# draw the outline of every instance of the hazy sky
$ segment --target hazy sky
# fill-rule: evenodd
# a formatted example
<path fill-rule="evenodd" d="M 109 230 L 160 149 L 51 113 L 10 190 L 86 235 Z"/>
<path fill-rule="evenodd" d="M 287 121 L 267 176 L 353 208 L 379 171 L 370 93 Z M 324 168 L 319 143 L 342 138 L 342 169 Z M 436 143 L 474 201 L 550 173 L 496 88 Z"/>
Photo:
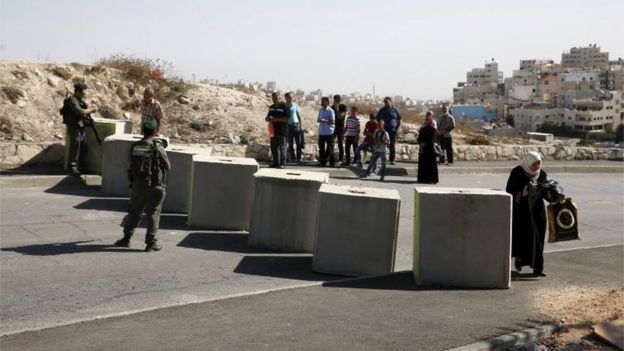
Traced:
<path fill-rule="evenodd" d="M 184 78 L 212 78 L 227 82 L 242 79 L 264 82 L 275 79 L 281 88 L 311 90 L 319 88 L 331 93 L 371 92 L 374 83 L 378 95 L 401 95 L 419 98 L 450 98 L 456 82 L 465 80 L 467 70 L 483 65 L 486 60 L 495 59 L 506 76 L 519 66 L 519 59 L 552 58 L 559 63 L 563 50 L 596 42 L 613 59 L 624 56 L 624 0 L 490 1 L 395 1 L 324 1 L 266 0 L 262 1 L 136 0 L 132 1 L 0 0 L 0 58 L 92 63 L 95 59 L 117 53 L 170 61 Z"/>

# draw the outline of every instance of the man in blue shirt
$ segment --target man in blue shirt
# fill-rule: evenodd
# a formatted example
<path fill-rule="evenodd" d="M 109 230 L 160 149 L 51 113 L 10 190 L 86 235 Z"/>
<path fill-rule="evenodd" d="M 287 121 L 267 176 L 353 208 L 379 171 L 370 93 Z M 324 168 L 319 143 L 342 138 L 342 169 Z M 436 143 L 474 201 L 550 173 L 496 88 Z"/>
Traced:
<path fill-rule="evenodd" d="M 329 163 L 332 168 L 335 163 L 333 144 L 333 136 L 335 128 L 335 114 L 332 108 L 329 107 L 329 97 L 322 97 L 321 102 L 322 107 L 319 111 L 317 121 L 319 124 L 318 132 L 319 160 L 318 166 L 326 166 L 329 157 Z"/>
<path fill-rule="evenodd" d="M 401 122 L 401 116 L 399 110 L 392 106 L 392 99 L 389 97 L 385 97 L 383 101 L 384 105 L 378 112 L 377 117 L 376 116 L 377 121 L 384 121 L 385 127 L 390 139 L 390 155 L 389 159 L 391 164 L 394 165 L 395 163 L 396 151 L 396 142 L 397 132 L 399 129 Z"/>

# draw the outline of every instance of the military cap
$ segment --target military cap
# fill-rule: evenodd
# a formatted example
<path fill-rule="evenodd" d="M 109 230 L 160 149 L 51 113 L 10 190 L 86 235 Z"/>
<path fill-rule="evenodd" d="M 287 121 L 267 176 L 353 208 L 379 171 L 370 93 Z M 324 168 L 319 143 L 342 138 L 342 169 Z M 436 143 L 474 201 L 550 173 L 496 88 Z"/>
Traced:
<path fill-rule="evenodd" d="M 151 119 L 149 120 L 144 122 L 143 124 L 143 128 L 149 130 L 156 130 L 157 128 L 157 121 L 153 119 Z"/>

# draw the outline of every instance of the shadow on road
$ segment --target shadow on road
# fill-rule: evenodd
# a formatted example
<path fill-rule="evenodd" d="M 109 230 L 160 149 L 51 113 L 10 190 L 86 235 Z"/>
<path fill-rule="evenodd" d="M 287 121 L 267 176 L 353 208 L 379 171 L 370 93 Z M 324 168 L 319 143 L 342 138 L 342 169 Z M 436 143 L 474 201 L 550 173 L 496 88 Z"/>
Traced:
<path fill-rule="evenodd" d="M 126 212 L 128 209 L 129 200 L 126 198 L 92 198 L 74 206 L 75 209 L 86 210 L 100 210 L 109 211 Z"/>
<path fill-rule="evenodd" d="M 87 185 L 83 179 L 69 176 L 67 176 L 60 182 L 54 186 L 49 188 L 44 191 L 46 193 L 66 195 L 80 196 L 97 197 L 116 197 L 105 194 L 100 191 L 100 186 L 96 185 Z"/>
<path fill-rule="evenodd" d="M 311 270 L 312 264 L 312 256 L 308 254 L 304 256 L 244 256 L 233 272 L 242 274 L 264 276 L 309 281 L 323 281 L 341 279 L 340 276 L 331 275 L 316 273 Z"/>
<path fill-rule="evenodd" d="M 272 249 L 272 250 L 267 249 L 250 247 L 248 244 L 249 235 L 244 232 L 222 231 L 214 232 L 193 232 L 186 236 L 177 246 L 182 247 L 207 250 L 212 251 L 217 251 L 241 253 L 247 253 L 251 254 L 256 253 L 285 253 L 287 252 Z"/>
<path fill-rule="evenodd" d="M 533 273 L 520 273 L 512 270 L 511 275 L 511 280 L 514 281 L 532 281 L 539 280 L 538 276 L 537 278 Z"/>
<path fill-rule="evenodd" d="M 491 289 L 466 288 L 442 287 L 444 286 L 425 285 L 420 285 L 415 282 L 412 271 L 403 271 L 401 272 L 397 272 L 386 275 L 368 278 L 359 278 L 344 280 L 336 282 L 327 282 L 323 284 L 324 287 L 335 288 L 367 289 L 384 290 L 409 291 L 444 291 L 455 290 L 459 291 L 476 290 L 493 290 Z"/>
<path fill-rule="evenodd" d="M 79 241 L 63 243 L 40 244 L 0 249 L 2 251 L 10 251 L 26 255 L 43 256 L 84 253 L 103 252 L 142 252 L 144 250 L 123 248 L 118 248 L 111 244 L 85 244 L 88 243 L 93 242 L 93 239 L 88 241 Z"/>
<path fill-rule="evenodd" d="M 177 246 L 181 247 L 217 251 L 241 253 L 256 253 L 261 252 L 248 246 L 248 233 L 232 232 L 194 232 L 186 236 Z"/>

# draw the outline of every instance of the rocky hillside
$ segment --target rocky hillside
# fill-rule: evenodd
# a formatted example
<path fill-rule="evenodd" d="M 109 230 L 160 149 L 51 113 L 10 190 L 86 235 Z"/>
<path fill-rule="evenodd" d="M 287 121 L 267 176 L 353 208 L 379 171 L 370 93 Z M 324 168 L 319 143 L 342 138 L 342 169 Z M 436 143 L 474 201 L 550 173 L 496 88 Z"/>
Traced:
<path fill-rule="evenodd" d="M 83 80 L 90 88 L 87 92 L 87 102 L 100 107 L 97 116 L 115 119 L 129 119 L 133 121 L 137 133 L 140 116 L 136 107 L 146 85 L 153 83 L 129 79 L 127 72 L 102 65 L 90 66 L 76 63 L 66 64 L 15 61 L 0 61 L 0 141 L 17 142 L 25 141 L 44 142 L 58 141 L 63 138 L 64 126 L 58 111 L 66 94 L 72 91 L 74 81 Z M 173 81 L 160 80 L 156 95 L 163 105 L 165 116 L 164 134 L 170 137 L 174 142 L 187 143 L 212 143 L 219 144 L 238 143 L 247 144 L 268 142 L 267 129 L 264 117 L 271 102 L 267 97 L 203 84 L 195 85 Z M 313 118 L 317 113 L 309 108 L 304 108 L 304 117 Z"/>

